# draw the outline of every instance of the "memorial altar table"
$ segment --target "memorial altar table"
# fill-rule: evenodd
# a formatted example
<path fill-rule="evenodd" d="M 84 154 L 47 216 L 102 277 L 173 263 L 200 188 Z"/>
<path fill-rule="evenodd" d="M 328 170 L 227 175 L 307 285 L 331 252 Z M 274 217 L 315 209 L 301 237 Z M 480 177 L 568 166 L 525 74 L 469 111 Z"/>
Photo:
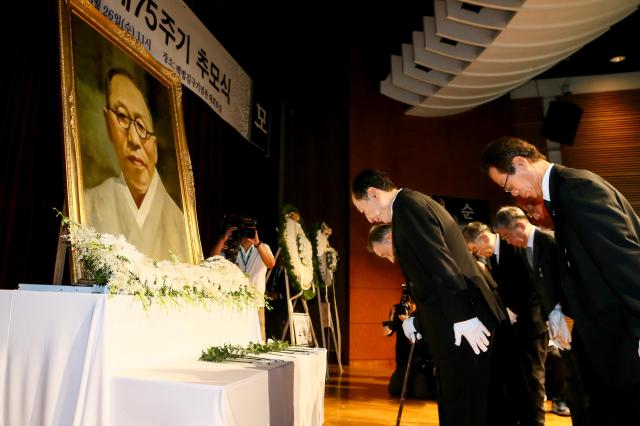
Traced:
<path fill-rule="evenodd" d="M 113 425 L 134 425 L 138 426 L 153 425 L 248 425 L 270 425 L 269 394 L 269 382 L 268 371 L 204 362 L 192 361 L 190 362 L 176 363 L 170 367 L 161 367 L 124 372 L 111 378 L 111 421 Z M 289 410 L 289 421 L 285 423 L 270 423 L 275 425 L 282 424 L 292 424 L 293 410 L 292 405 Z M 293 370 L 291 363 L 280 364 Z M 291 377 L 294 371 L 289 371 Z"/>
<path fill-rule="evenodd" d="M 199 302 L 188 305 L 173 306 L 169 301 L 163 305 L 155 304 L 144 311 L 139 300 L 132 296 L 113 296 L 107 301 L 106 310 L 107 361 L 110 371 L 116 372 L 123 368 L 131 370 L 136 367 L 148 367 L 152 365 L 164 365 L 176 361 L 197 359 L 204 348 L 230 343 L 244 346 L 251 342 L 257 342 L 261 340 L 259 320 L 256 309 L 243 309 L 214 305 L 205 307 Z"/>
<path fill-rule="evenodd" d="M 231 425 L 315 425 L 323 423 L 324 380 L 326 368 L 326 350 L 308 349 L 290 353 L 264 354 L 270 361 L 258 364 L 229 362 L 219 364 L 196 361 L 203 348 L 226 343 L 245 345 L 251 341 L 258 341 L 260 334 L 257 313 L 252 309 L 241 310 L 231 307 L 188 305 L 181 308 L 155 305 L 145 311 L 139 301 L 131 296 L 109 296 L 102 294 L 67 293 L 0 290 L 0 426 L 29 425 Z"/>

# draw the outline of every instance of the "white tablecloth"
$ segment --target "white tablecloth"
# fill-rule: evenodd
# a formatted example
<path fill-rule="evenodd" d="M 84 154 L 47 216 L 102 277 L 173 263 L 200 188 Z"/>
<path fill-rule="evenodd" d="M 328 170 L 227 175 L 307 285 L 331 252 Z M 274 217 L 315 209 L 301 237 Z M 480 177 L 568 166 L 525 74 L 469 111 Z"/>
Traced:
<path fill-rule="evenodd" d="M 214 365 L 205 362 L 191 361 L 164 367 L 123 372 L 122 376 L 111 377 L 111 402 L 112 424 L 119 426 L 183 425 L 202 426 L 223 425 L 236 426 L 269 425 L 268 371 L 255 370 Z"/>
<path fill-rule="evenodd" d="M 147 311 L 143 310 L 141 303 L 131 296 L 109 296 L 101 294 L 0 290 L 0 405 L 0 426 L 31 425 L 109 425 L 108 384 L 106 379 L 122 369 L 167 364 L 183 359 L 196 359 L 204 348 L 226 342 L 241 344 L 260 340 L 259 322 L 256 311 L 217 307 L 206 309 L 198 305 L 187 306 L 180 310 L 173 307 L 154 306 Z"/>
<path fill-rule="evenodd" d="M 0 291 L 0 416 L 0 426 L 26 425 L 107 425 L 105 376 L 102 327 L 106 300 L 104 295 L 14 291 Z"/>
<path fill-rule="evenodd" d="M 324 395 L 327 361 L 326 349 L 318 348 L 295 352 L 292 347 L 290 353 L 285 352 L 276 354 L 271 353 L 260 356 L 267 358 L 275 358 L 290 361 L 294 363 L 294 384 L 293 388 L 294 398 L 294 424 L 300 426 L 322 425 L 324 422 Z"/>
<path fill-rule="evenodd" d="M 259 357 L 276 361 L 271 364 L 256 365 L 249 363 L 234 362 L 214 363 L 195 361 L 176 363 L 170 365 L 123 371 L 118 375 L 111 378 L 111 403 L 112 425 L 117 426 L 227 425 L 232 426 L 255 426 L 322 425 L 324 421 L 324 389 L 326 366 L 326 349 L 315 349 L 308 352 L 264 354 Z"/>
<path fill-rule="evenodd" d="M 107 359 L 110 372 L 116 374 L 123 368 L 131 370 L 140 367 L 148 367 L 154 365 L 166 365 L 174 362 L 197 359 L 203 349 L 228 343 L 243 345 L 261 340 L 260 328 L 257 310 L 241 310 L 231 307 L 210 306 L 206 308 L 199 304 L 185 305 L 179 307 L 168 305 L 153 305 L 146 311 L 141 308 L 141 304 L 134 296 L 116 296 L 109 299 L 107 305 Z"/>
<path fill-rule="evenodd" d="M 319 425 L 323 423 L 324 384 L 326 366 L 326 350 L 318 349 L 297 353 L 264 354 L 264 357 L 287 361 L 260 366 L 238 363 L 215 364 L 195 361 L 203 348 L 228 342 L 242 345 L 260 338 L 258 315 L 254 310 L 239 311 L 229 308 L 204 309 L 193 305 L 178 310 L 156 306 L 145 312 L 134 297 L 73 293 L 13 291 L 0 291 L 0 426 L 31 425 L 172 425 Z"/>

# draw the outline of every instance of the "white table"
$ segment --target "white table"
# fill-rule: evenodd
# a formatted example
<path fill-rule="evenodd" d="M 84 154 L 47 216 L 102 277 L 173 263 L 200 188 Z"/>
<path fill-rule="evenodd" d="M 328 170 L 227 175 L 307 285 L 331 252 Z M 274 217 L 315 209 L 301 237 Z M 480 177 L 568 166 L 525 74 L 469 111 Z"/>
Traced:
<path fill-rule="evenodd" d="M 294 404 L 294 425 L 305 426 L 322 425 L 324 422 L 324 396 L 327 362 L 327 356 L 326 349 L 322 348 L 315 348 L 302 351 L 289 353 L 285 352 L 276 354 L 272 353 L 261 355 L 266 358 L 274 358 L 294 362 L 294 378 L 293 382 Z"/>
<path fill-rule="evenodd" d="M 104 409 L 105 397 L 103 359 L 103 337 L 101 331 L 104 315 L 105 295 L 27 292 L 17 291 L 0 291 L 0 399 L 2 403 L 0 424 L 8 426 L 15 425 L 66 425 L 104 424 Z"/>
<path fill-rule="evenodd" d="M 203 425 L 245 425 L 250 426 L 292 424 L 293 410 L 289 409 L 289 422 L 271 422 L 269 378 L 269 371 L 244 367 L 240 364 L 217 364 L 205 362 L 191 361 L 176 364 L 172 366 L 128 371 L 121 376 L 115 376 L 111 378 L 112 399 L 112 425 Z M 293 378 L 293 363 L 282 363 L 272 368 L 283 370 Z"/>
<path fill-rule="evenodd" d="M 247 426 L 321 425 L 324 421 L 324 384 L 326 368 L 326 349 L 315 349 L 308 352 L 263 354 L 259 356 L 271 364 L 255 364 L 239 362 L 214 363 L 197 361 L 180 362 L 169 365 L 123 371 L 119 374 L 111 377 L 111 420 L 113 425 L 134 425 L 138 426 L 165 425 L 214 425 Z"/>
<path fill-rule="evenodd" d="M 156 306 L 145 312 L 134 297 L 90 294 L 17 291 L 0 291 L 0 426 L 27 425 L 206 425 L 317 425 L 323 423 L 324 382 L 326 367 L 326 350 L 319 349 L 302 353 L 267 354 L 263 356 L 286 361 L 263 367 L 237 363 L 214 364 L 196 361 L 203 348 L 228 342 L 241 345 L 260 339 L 259 324 L 256 311 L 190 306 L 178 310 Z"/>
<path fill-rule="evenodd" d="M 167 305 L 153 305 L 146 311 L 141 308 L 141 303 L 133 296 L 116 296 L 109 299 L 106 305 L 106 328 L 108 345 L 107 356 L 109 372 L 116 373 L 123 368 L 131 370 L 137 367 L 148 367 L 154 365 L 166 365 L 177 361 L 198 359 L 203 349 L 228 343 L 243 345 L 261 340 L 260 328 L 257 310 L 215 306 L 204 307 L 200 304 L 186 305 L 179 307 Z"/>
<path fill-rule="evenodd" d="M 146 312 L 134 297 L 96 294 L 0 290 L 0 413 L 0 426 L 29 425 L 109 425 L 109 419 L 107 378 L 114 372 L 129 366 L 169 363 L 182 357 L 197 358 L 203 348 L 227 341 L 237 345 L 259 340 L 260 333 L 257 312 L 252 310 L 239 311 L 229 308 L 213 308 L 209 310 L 193 306 L 180 311 L 155 307 Z"/>

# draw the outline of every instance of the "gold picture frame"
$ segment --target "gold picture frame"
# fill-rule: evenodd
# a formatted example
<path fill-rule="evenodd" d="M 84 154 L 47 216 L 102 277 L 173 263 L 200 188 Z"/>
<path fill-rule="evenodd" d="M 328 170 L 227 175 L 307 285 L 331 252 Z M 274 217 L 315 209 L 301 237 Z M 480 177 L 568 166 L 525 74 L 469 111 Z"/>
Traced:
<path fill-rule="evenodd" d="M 130 34 L 107 19 L 87 0 L 58 0 L 59 36 L 68 215 L 71 220 L 94 227 L 99 232 L 125 235 L 130 242 L 149 257 L 160 260 L 178 255 L 181 261 L 198 264 L 203 258 L 197 222 L 193 176 L 183 123 L 181 83 L 179 77 L 156 61 Z M 82 278 L 80 265 L 72 252 L 72 281 Z M 121 93 L 124 101 L 117 97 Z"/>

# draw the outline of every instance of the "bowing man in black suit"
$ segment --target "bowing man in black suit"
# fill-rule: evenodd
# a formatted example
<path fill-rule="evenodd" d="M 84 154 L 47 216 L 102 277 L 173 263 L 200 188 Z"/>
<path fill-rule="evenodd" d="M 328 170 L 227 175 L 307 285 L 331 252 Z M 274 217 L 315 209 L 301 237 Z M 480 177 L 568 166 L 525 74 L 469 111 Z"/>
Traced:
<path fill-rule="evenodd" d="M 561 289 L 574 319 L 573 349 L 580 363 L 580 368 L 589 397 L 589 420 L 592 424 L 639 425 L 640 419 L 640 220 L 624 196 L 600 176 L 586 170 L 573 169 L 550 163 L 534 146 L 519 138 L 503 137 L 486 146 L 482 156 L 483 167 L 494 182 L 513 195 L 534 198 L 543 197 L 553 220 L 561 270 Z"/>
<path fill-rule="evenodd" d="M 353 180 L 351 188 L 352 200 L 358 211 L 365 215 L 369 222 L 392 224 L 392 252 L 403 272 L 407 282 L 412 282 L 411 295 L 417 306 L 419 330 L 429 344 L 434 363 L 438 371 L 439 389 L 439 417 L 441 425 L 486 425 L 488 413 L 491 344 L 492 332 L 496 323 L 504 318 L 504 313 L 481 274 L 475 261 L 469 252 L 457 224 L 442 206 L 426 195 L 409 189 L 398 189 L 384 172 L 373 170 L 364 170 Z"/>
<path fill-rule="evenodd" d="M 545 394 L 545 364 L 548 342 L 548 331 L 541 309 L 540 297 L 534 288 L 531 278 L 524 249 L 512 246 L 501 240 L 497 234 L 493 233 L 487 225 L 480 222 L 470 222 L 462 231 L 470 252 L 488 258 L 492 276 L 497 283 L 499 295 L 509 310 L 509 316 L 513 324 L 515 350 L 512 355 L 514 359 L 504 361 L 519 366 L 519 377 L 511 377 L 509 384 L 512 389 L 511 396 L 517 395 L 514 406 L 517 410 L 517 417 L 522 425 L 544 425 L 545 415 L 543 407 Z"/>
<path fill-rule="evenodd" d="M 515 206 L 506 206 L 498 210 L 493 221 L 493 228 L 498 235 L 510 245 L 526 250 L 528 267 L 534 288 L 540 297 L 544 319 L 561 303 L 560 296 L 559 262 L 558 262 L 555 238 L 553 232 L 534 226 L 520 208 Z"/>
<path fill-rule="evenodd" d="M 534 226 L 522 210 L 515 206 L 507 206 L 499 209 L 494 218 L 493 227 L 500 237 L 513 246 L 524 248 L 531 253 L 530 264 L 530 272 L 534 287 L 540 296 L 543 316 L 547 319 L 553 311 L 554 318 L 550 322 L 550 334 L 555 344 L 561 351 L 563 367 L 566 371 L 567 391 L 567 396 L 571 412 L 573 426 L 579 426 L 587 424 L 588 402 L 573 353 L 570 349 L 571 340 L 561 304 L 567 305 L 561 299 L 559 263 L 557 253 L 554 232 Z"/>

